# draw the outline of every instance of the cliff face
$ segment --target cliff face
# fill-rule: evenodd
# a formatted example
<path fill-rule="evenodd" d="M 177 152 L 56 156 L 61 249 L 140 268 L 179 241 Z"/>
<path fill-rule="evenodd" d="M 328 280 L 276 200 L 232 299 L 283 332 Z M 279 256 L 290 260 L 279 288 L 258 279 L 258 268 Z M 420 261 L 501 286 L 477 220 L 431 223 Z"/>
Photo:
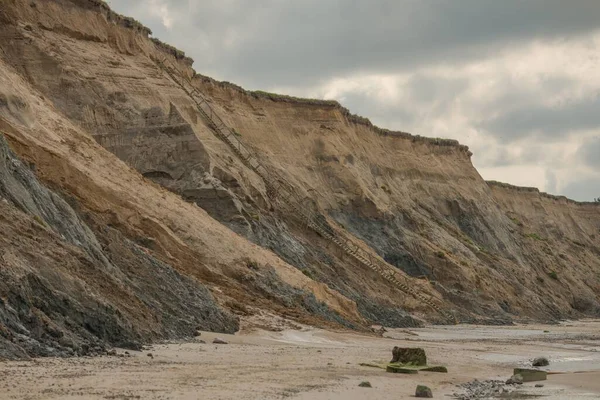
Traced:
<path fill-rule="evenodd" d="M 242 316 L 263 309 L 284 313 L 309 324 L 364 326 L 355 304 L 322 283 L 315 282 L 268 251 L 248 242 L 208 216 L 205 211 L 150 181 L 94 141 L 92 135 L 116 133 L 116 127 L 122 125 L 124 142 L 128 136 L 136 146 L 136 128 L 160 137 L 171 135 L 179 145 L 201 156 L 203 145 L 197 140 L 189 141 L 190 126 L 184 127 L 177 113 L 170 115 L 170 102 L 159 94 L 163 91 L 160 79 L 152 92 L 138 85 L 127 68 L 109 77 L 89 66 L 119 59 L 148 66 L 144 53 L 132 44 L 138 40 L 154 49 L 156 44 L 139 38 L 140 32 L 107 22 L 105 13 L 70 2 L 50 2 L 8 1 L 0 9 L 0 131 L 15 154 L 5 149 L 0 167 L 0 192 L 3 211 L 0 259 L 3 281 L 0 287 L 0 335 L 3 339 L 2 357 L 96 352 L 106 345 L 127 345 L 165 338 L 190 337 L 197 328 L 231 332 L 238 328 L 237 318 L 228 309 Z M 91 102 L 106 82 L 107 91 L 102 93 L 116 116 L 107 116 Z M 156 121 L 150 117 L 157 106 L 174 129 L 156 128 Z M 197 158 L 191 166 L 176 170 L 179 161 L 164 157 L 174 171 L 187 171 L 203 165 Z M 139 97 L 125 98 L 123 90 L 129 89 Z M 60 205 L 47 211 L 49 201 Z M 76 69 L 67 60 L 78 61 Z M 163 48 L 153 50 L 165 55 Z M 101 132 L 90 129 L 102 126 Z"/>
<path fill-rule="evenodd" d="M 156 302 L 145 314 L 154 321 L 150 329 L 131 306 L 128 325 L 104 337 L 78 320 L 69 325 L 80 327 L 75 340 L 116 342 L 120 336 L 142 341 L 188 334 L 194 324 L 212 329 L 230 330 L 236 323 L 228 310 L 244 316 L 265 309 L 313 324 L 362 328 L 373 322 L 396 326 L 418 325 L 418 318 L 441 322 L 439 314 L 350 259 L 269 198 L 264 181 L 210 131 L 191 98 L 154 62 L 163 59 L 188 77 L 244 144 L 255 151 L 265 166 L 293 185 L 306 206 L 349 233 L 411 280 L 411 285 L 431 295 L 463 321 L 501 323 L 516 319 L 544 319 L 599 315 L 600 255 L 600 207 L 595 204 L 581 204 L 483 181 L 471 164 L 469 150 L 454 141 L 430 139 L 382 130 L 331 101 L 306 100 L 253 92 L 195 74 L 183 53 L 148 37 L 149 31 L 135 21 L 115 14 L 100 0 L 6 0 L 0 9 L 0 130 L 19 159 L 36 167 L 31 175 L 47 191 L 68 202 L 73 225 L 84 224 L 87 240 L 72 240 L 42 212 L 20 207 L 23 220 L 46 220 L 46 229 L 36 228 L 29 234 L 35 242 L 50 234 L 56 246 L 66 246 L 103 265 L 120 265 L 116 257 L 134 257 L 137 272 L 106 269 L 133 302 Z M 167 316 L 180 313 L 207 316 L 189 320 L 179 332 L 169 331 Z M 8 250 L 24 234 L 3 220 L 4 244 Z M 189 310 L 184 293 L 203 298 L 212 311 Z M 176 285 L 169 288 L 153 287 L 152 275 Z M 146 287 L 134 282 L 141 270 L 148 274 Z M 0 317 L 0 333 L 15 331 Z M 119 297 L 110 304 L 118 311 L 126 306 Z M 58 269 L 58 260 L 50 259 L 46 268 Z M 102 291 L 94 297 L 109 302 L 110 296 Z M 42 310 L 47 320 L 56 321 L 57 315 Z M 33 302 L 34 289 L 20 296 Z M 22 265 L 2 256 L 3 265 Z M 97 281 L 88 284 L 89 290 L 101 290 Z M 125 249 L 113 249 L 114 242 L 125 243 Z M 65 292 L 68 298 L 80 292 L 74 289 Z M 32 277 L 44 275 L 34 269 Z"/>
<path fill-rule="evenodd" d="M 455 143 L 381 131 L 351 117 L 337 105 L 266 98 L 206 79 L 196 79 L 198 87 L 210 96 L 244 140 L 269 157 L 269 161 L 347 229 L 368 244 L 389 263 L 415 277 L 424 276 L 437 282 L 434 287 L 459 309 L 463 308 L 481 316 L 488 315 L 499 321 L 525 316 L 546 319 L 574 316 L 581 312 L 598 314 L 600 207 L 594 203 L 579 203 L 562 198 L 541 194 L 536 190 L 512 187 L 484 181 L 472 166 L 468 149 Z M 467 320 L 476 316 L 462 315 Z"/>

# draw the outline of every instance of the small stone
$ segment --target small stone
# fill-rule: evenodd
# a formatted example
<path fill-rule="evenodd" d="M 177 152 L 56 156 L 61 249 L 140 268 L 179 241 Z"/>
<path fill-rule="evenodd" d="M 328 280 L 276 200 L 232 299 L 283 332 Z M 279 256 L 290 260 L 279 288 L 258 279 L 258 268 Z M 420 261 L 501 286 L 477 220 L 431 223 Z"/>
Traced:
<path fill-rule="evenodd" d="M 523 376 L 519 374 L 516 374 L 514 375 L 506 381 L 506 384 L 512 385 L 519 384 L 523 384 Z"/>
<path fill-rule="evenodd" d="M 117 356 L 117 353 L 115 349 L 112 349 L 108 351 L 107 354 L 107 355 L 112 356 Z"/>
<path fill-rule="evenodd" d="M 195 337 L 197 337 L 201 336 L 201 332 L 200 331 L 196 331 L 195 333 Z"/>
<path fill-rule="evenodd" d="M 212 343 L 215 344 L 228 344 L 228 342 L 222 339 L 217 337 L 216 339 L 215 337 Z"/>
<path fill-rule="evenodd" d="M 545 386 L 542 384 L 536 384 L 535 387 L 537 388 L 541 388 Z"/>
<path fill-rule="evenodd" d="M 203 344 L 207 344 L 205 343 L 207 342 L 201 339 L 196 341 L 198 342 L 197 343 Z"/>
<path fill-rule="evenodd" d="M 428 387 L 423 385 L 418 385 L 415 392 L 415 397 L 420 398 L 433 398 L 432 390 Z"/>
<path fill-rule="evenodd" d="M 549 361 L 548 358 L 544 357 L 538 357 L 533 360 L 532 365 L 536 367 L 540 367 L 547 366 L 549 365 Z"/>
<path fill-rule="evenodd" d="M 153 358 L 153 354 L 152 353 L 148 353 L 147 356 L 151 358 Z"/>
<path fill-rule="evenodd" d="M 362 382 L 358 385 L 359 387 L 372 388 L 372 386 L 370 382 L 368 381 L 364 381 Z"/>

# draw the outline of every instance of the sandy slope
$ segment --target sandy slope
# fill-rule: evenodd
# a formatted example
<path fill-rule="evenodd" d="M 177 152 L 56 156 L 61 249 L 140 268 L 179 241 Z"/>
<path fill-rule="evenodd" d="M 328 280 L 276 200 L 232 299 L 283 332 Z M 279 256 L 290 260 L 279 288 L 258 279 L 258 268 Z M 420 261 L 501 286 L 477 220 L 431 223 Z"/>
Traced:
<path fill-rule="evenodd" d="M 115 315 L 128 311 L 118 324 L 142 341 L 190 336 L 198 325 L 188 323 L 176 336 L 166 333 L 172 326 L 159 316 L 192 315 L 183 308 L 189 303 L 171 295 L 162 278 L 151 273 L 154 264 L 205 285 L 221 307 L 245 316 L 264 309 L 314 326 L 366 328 L 371 322 L 393 326 L 415 326 L 419 323 L 404 311 L 430 322 L 441 318 L 432 309 L 391 285 L 375 273 L 349 259 L 341 251 L 303 225 L 287 209 L 269 201 L 262 179 L 236 159 L 235 154 L 211 133 L 184 91 L 168 78 L 152 60 L 166 57 L 186 74 L 246 145 L 258 152 L 262 161 L 296 187 L 306 206 L 323 213 L 400 271 L 413 277 L 410 284 L 437 297 L 463 321 L 555 320 L 600 315 L 600 251 L 597 238 L 600 210 L 597 204 L 580 204 L 534 191 L 488 185 L 473 167 L 468 149 L 451 140 L 431 139 L 378 129 L 334 102 L 294 99 L 251 92 L 195 74 L 190 61 L 175 49 L 148 37 L 148 31 L 135 21 L 112 13 L 100 0 L 3 0 L 0 7 L 0 131 L 17 157 L 12 160 L 35 170 L 36 181 L 65 199 L 83 224 L 90 224 L 90 236 L 101 259 L 120 260 L 128 272 L 143 271 L 151 284 L 143 288 L 129 282 L 95 279 L 87 286 L 99 301 L 111 300 Z M 56 290 L 26 311 L 20 306 L 24 285 L 8 281 L 0 295 L 15 323 L 4 335 L 9 341 L 18 330 L 25 340 L 31 337 L 46 338 L 46 327 L 64 320 L 74 307 L 46 307 L 64 303 L 63 294 L 78 294 L 81 290 Z M 32 227 L 38 216 L 51 229 L 46 233 L 39 225 L 29 233 L 3 222 L 5 253 L 38 254 L 42 238 L 52 251 L 63 238 L 43 216 L 30 214 L 21 219 Z M 18 258 L 0 254 L 0 261 L 9 266 L 15 281 L 27 273 L 35 283 L 42 274 L 68 264 L 60 256 L 26 269 Z M 82 314 L 95 324 L 93 334 L 101 337 L 107 326 L 91 313 Z M 31 322 L 30 315 L 40 315 L 36 329 L 20 329 Z M 117 291 L 139 290 L 129 303 Z M 72 263 L 79 266 L 90 260 L 87 253 Z M 58 332 L 54 329 L 44 346 L 52 346 Z M 89 324 L 76 322 L 69 326 L 90 331 Z M 161 292 L 168 301 L 152 306 Z M 80 269 L 80 276 L 89 276 L 90 266 Z M 108 344 L 121 343 L 114 334 Z M 128 248 L 114 245 L 129 240 Z M 220 187 L 205 187 L 216 180 Z M 14 243 L 25 242 L 24 251 Z"/>
<path fill-rule="evenodd" d="M 150 60 L 166 58 L 188 75 L 227 124 L 235 128 L 244 144 L 256 150 L 264 164 L 278 172 L 321 210 L 397 268 L 414 277 L 426 277 L 440 285 L 423 285 L 423 290 L 443 299 L 467 321 L 488 318 L 496 322 L 524 316 L 541 320 L 599 315 L 598 239 L 599 207 L 593 204 L 579 204 L 533 192 L 488 185 L 472 165 L 468 149 L 451 140 L 431 139 L 374 128 L 367 120 L 351 115 L 337 103 L 254 93 L 195 74 L 188 59 L 174 49 L 149 39 L 147 29 L 113 14 L 98 0 L 57 0 L 38 2 L 34 8 L 29 0 L 6 0 L 0 12 L 0 68 L 8 83 L 0 85 L 0 95 L 9 98 L 8 115 L 29 139 L 14 150 L 35 162 L 44 179 L 75 195 L 84 206 L 99 211 L 114 210 L 126 236 L 144 236 L 156 240 L 166 261 L 173 257 L 184 272 L 199 275 L 192 261 L 200 252 L 210 271 L 220 273 L 221 264 L 233 265 L 229 271 L 240 275 L 240 258 L 249 255 L 261 264 L 272 264 L 284 282 L 309 290 L 352 323 L 361 322 L 356 313 L 379 323 L 400 325 L 394 311 L 399 307 L 421 317 L 435 318 L 431 310 L 391 287 L 375 274 L 352 264 L 308 230 L 297 227 L 284 210 L 271 210 L 261 179 L 237 159 L 224 143 L 216 138 L 198 115 L 189 97 Z M 231 199 L 199 202 L 214 218 L 282 257 L 288 264 L 220 227 L 196 207 L 183 205 L 172 196 L 142 180 L 138 174 L 155 173 L 173 177 L 164 187 L 188 188 L 178 194 L 206 192 L 182 172 L 190 170 L 220 180 L 246 208 L 246 215 L 229 206 Z M 149 115 L 168 114 L 175 109 L 182 118 L 167 132 L 188 132 L 179 142 L 148 127 Z M 62 159 L 68 158 L 59 171 L 39 154 L 46 149 Z M 92 136 L 129 165 L 129 169 L 89 141 Z M 314 277 L 320 284 L 298 273 L 290 264 Z M 553 271 L 559 279 L 547 279 Z M 414 278 L 413 286 L 423 282 Z"/>
<path fill-rule="evenodd" d="M 142 352 L 132 352 L 132 357 L 112 357 L 65 359 L 48 359 L 0 364 L 4 399 L 56 399 L 60 398 L 115 399 L 141 398 L 146 399 L 275 399 L 286 398 L 309 399 L 355 399 L 378 398 L 411 399 L 417 384 L 429 385 L 438 399 L 454 393 L 456 384 L 477 379 L 506 379 L 515 366 L 526 365 L 530 358 L 541 355 L 551 357 L 550 371 L 572 372 L 567 374 L 551 375 L 543 388 L 534 388 L 534 384 L 525 384 L 520 391 L 544 396 L 549 399 L 592 399 L 600 397 L 600 339 L 598 332 L 600 320 L 553 326 L 523 326 L 500 328 L 466 326 L 389 331 L 386 335 L 394 337 L 379 338 L 309 329 L 287 329 L 281 332 L 253 331 L 232 336 L 220 335 L 230 341 L 229 345 L 210 345 L 215 334 L 203 333 L 201 337 L 210 344 L 189 343 L 157 345 Z M 387 362 L 393 345 L 406 346 L 422 346 L 427 350 L 430 363 L 448 365 L 449 374 L 423 373 L 416 375 L 390 374 L 378 369 L 358 366 L 362 362 Z M 358 383 L 364 380 L 371 381 L 373 389 L 359 388 Z M 584 374 L 571 373 L 580 370 L 595 371 Z"/>

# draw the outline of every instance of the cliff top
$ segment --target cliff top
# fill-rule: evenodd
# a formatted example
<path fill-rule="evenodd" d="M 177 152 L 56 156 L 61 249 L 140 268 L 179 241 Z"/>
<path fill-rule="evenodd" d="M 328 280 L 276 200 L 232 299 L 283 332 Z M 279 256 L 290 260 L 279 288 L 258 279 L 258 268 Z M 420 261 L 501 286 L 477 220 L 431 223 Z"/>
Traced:
<path fill-rule="evenodd" d="M 429 143 L 440 146 L 444 146 L 455 147 L 471 156 L 468 146 L 460 144 L 456 139 L 433 138 L 417 135 L 402 131 L 395 131 L 379 127 L 373 124 L 368 118 L 355 114 L 335 100 L 316 99 L 304 98 L 261 91 L 250 91 L 230 82 L 216 80 L 210 77 L 199 74 L 195 74 L 195 78 L 220 87 L 234 90 L 254 98 L 270 100 L 276 102 L 282 102 L 295 104 L 312 105 L 323 107 L 331 107 L 336 109 L 344 115 L 348 121 L 356 124 L 366 126 L 382 136 L 389 136 L 407 139 L 417 142 Z"/>
<path fill-rule="evenodd" d="M 571 199 L 563 195 L 559 195 L 559 196 L 540 191 L 538 188 L 532 187 L 519 186 L 513 185 L 506 183 L 493 180 L 490 180 L 485 182 L 490 186 L 500 187 L 502 188 L 519 192 L 527 192 L 537 194 L 544 198 L 559 201 L 565 201 L 569 203 L 580 205 L 595 205 L 600 207 L 600 202 L 582 202 Z"/>
<path fill-rule="evenodd" d="M 334 108 L 340 111 L 349 122 L 368 127 L 379 135 L 395 137 L 441 146 L 454 147 L 466 153 L 469 157 L 473 154 L 469 151 L 468 146 L 460 144 L 456 139 L 432 138 L 401 131 L 395 131 L 379 127 L 373 124 L 368 118 L 355 114 L 335 100 L 302 98 L 286 95 L 271 93 L 263 91 L 250 91 L 230 82 L 224 81 L 219 81 L 204 75 L 198 74 L 194 71 L 194 77 L 217 86 L 234 90 L 254 98 L 270 100 L 276 102 L 281 102 Z M 114 12 L 104 0 L 65 0 L 74 5 L 86 9 L 95 10 L 103 14 L 109 22 L 136 31 L 152 41 L 160 50 L 174 57 L 177 61 L 181 61 L 190 68 L 195 60 L 186 56 L 184 52 L 156 38 L 151 38 L 152 31 L 137 20 Z"/>

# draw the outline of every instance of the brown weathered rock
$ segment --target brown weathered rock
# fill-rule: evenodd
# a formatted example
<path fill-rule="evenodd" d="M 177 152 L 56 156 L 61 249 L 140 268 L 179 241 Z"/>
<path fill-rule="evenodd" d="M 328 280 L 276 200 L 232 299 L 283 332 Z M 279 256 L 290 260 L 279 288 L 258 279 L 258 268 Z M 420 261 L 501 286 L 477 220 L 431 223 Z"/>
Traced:
<path fill-rule="evenodd" d="M 433 398 L 432 390 L 428 387 L 423 385 L 418 385 L 415 392 L 415 397 L 420 398 Z"/>
<path fill-rule="evenodd" d="M 427 364 L 427 360 L 425 351 L 421 348 L 403 348 L 395 346 L 392 351 L 393 357 L 390 363 L 410 364 L 419 366 Z"/>
<path fill-rule="evenodd" d="M 217 337 L 215 338 L 214 339 L 212 343 L 215 344 L 228 344 L 228 342 L 221 338 Z"/>

